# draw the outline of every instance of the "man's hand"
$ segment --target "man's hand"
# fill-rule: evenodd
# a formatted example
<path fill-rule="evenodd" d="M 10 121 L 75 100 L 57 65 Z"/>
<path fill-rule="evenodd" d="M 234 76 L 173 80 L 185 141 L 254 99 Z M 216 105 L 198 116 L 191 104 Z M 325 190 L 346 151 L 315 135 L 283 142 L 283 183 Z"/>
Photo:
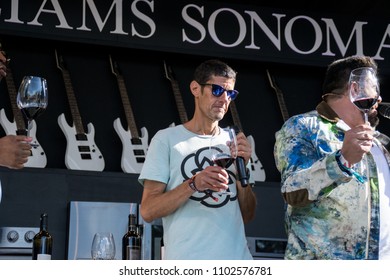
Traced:
<path fill-rule="evenodd" d="M 367 124 L 362 124 L 364 125 L 359 125 L 345 132 L 345 135 L 341 152 L 343 156 L 350 164 L 354 164 L 361 161 L 364 154 L 370 151 L 373 143 L 373 130 L 371 126 Z"/>
<path fill-rule="evenodd" d="M 0 138 L 0 166 L 7 167 L 13 169 L 20 169 L 24 167 L 24 165 L 28 160 L 28 158 L 31 154 L 31 145 L 28 143 L 32 141 L 32 138 L 21 135 L 17 136 L 13 135 L 8 135 Z"/>

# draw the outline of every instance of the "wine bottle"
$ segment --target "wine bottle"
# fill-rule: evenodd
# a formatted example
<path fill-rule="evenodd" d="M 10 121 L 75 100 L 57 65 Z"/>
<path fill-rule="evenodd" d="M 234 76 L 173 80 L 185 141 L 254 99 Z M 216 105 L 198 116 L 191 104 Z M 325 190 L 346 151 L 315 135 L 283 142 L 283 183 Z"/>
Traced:
<path fill-rule="evenodd" d="M 140 234 L 138 228 L 136 221 L 136 215 L 132 214 L 131 213 L 128 217 L 129 221 L 128 222 L 128 229 L 127 233 L 123 236 L 122 241 L 122 259 L 125 260 L 141 260 L 142 239 Z"/>
<path fill-rule="evenodd" d="M 48 231 L 48 214 L 46 213 L 42 213 L 40 219 L 40 231 L 34 236 L 33 241 L 33 250 L 32 259 L 35 260 L 51 260 L 52 252 L 53 239 L 49 232 Z"/>
<path fill-rule="evenodd" d="M 160 259 L 163 260 L 165 259 L 165 247 L 163 237 L 161 237 L 160 244 Z"/>

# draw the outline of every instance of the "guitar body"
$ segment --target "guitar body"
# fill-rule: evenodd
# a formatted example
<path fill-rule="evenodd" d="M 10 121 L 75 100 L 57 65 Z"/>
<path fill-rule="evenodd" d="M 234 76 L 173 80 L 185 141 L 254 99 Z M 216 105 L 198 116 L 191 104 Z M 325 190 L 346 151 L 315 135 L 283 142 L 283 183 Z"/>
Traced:
<path fill-rule="evenodd" d="M 47 158 L 45 153 L 42 148 L 42 147 L 37 140 L 36 135 L 37 127 L 34 119 L 31 124 L 30 135 L 34 140 L 30 143 L 33 145 L 32 149 L 32 153 L 28 160 L 24 165 L 26 167 L 33 167 L 42 168 L 46 167 L 47 162 Z M 7 117 L 4 109 L 1 109 L 0 114 L 0 122 L 4 130 L 7 135 L 16 135 L 17 130 L 17 126 L 15 122 L 10 122 Z"/>
<path fill-rule="evenodd" d="M 69 126 L 63 113 L 58 118 L 58 123 L 64 134 L 66 138 L 67 142 L 66 152 L 65 157 L 65 164 L 68 169 L 76 170 L 99 171 L 103 171 L 105 166 L 105 162 L 101 152 L 100 151 L 94 141 L 95 133 L 94 127 L 92 123 L 87 124 L 88 133 L 84 134 L 85 139 L 81 140 L 76 139 L 77 134 L 76 130 L 74 126 Z"/>
<path fill-rule="evenodd" d="M 255 181 L 259 181 L 262 182 L 266 180 L 266 176 L 265 171 L 262 165 L 255 152 L 255 143 L 254 138 L 250 135 L 246 137 L 250 143 L 252 149 L 251 160 L 251 176 L 253 176 Z"/>
<path fill-rule="evenodd" d="M 148 147 L 148 130 L 144 127 L 141 128 L 141 137 L 135 138 L 132 135 L 130 130 L 125 130 L 122 125 L 119 117 L 114 122 L 113 126 L 115 130 L 122 142 L 123 150 L 122 149 L 121 166 L 122 170 L 127 173 L 140 173 L 145 159 Z"/>

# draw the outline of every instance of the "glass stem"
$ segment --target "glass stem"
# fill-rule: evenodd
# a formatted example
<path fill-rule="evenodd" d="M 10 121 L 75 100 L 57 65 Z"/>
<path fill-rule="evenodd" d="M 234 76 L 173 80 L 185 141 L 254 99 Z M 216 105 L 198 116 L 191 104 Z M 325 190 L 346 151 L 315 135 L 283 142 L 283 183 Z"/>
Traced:
<path fill-rule="evenodd" d="M 27 131 L 26 136 L 29 137 L 30 137 L 30 131 L 31 127 L 32 123 L 31 125 L 31 120 L 28 120 L 27 123 L 27 128 L 26 133 Z"/>
<path fill-rule="evenodd" d="M 368 118 L 368 112 L 366 111 L 364 111 L 364 119 L 365 123 L 369 123 Z"/>

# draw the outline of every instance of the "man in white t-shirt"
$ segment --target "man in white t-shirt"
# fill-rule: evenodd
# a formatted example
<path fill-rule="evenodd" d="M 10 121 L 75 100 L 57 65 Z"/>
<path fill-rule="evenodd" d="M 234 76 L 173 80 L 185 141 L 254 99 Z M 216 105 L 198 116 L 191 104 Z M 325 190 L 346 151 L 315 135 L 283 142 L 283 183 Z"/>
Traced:
<path fill-rule="evenodd" d="M 195 111 L 192 119 L 183 124 L 161 130 L 152 138 L 139 180 L 144 187 L 141 205 L 141 214 L 146 223 L 162 217 L 164 237 L 165 259 L 252 259 L 246 242 L 244 223 L 253 219 L 256 205 L 256 198 L 250 184 L 241 185 L 235 164 L 226 169 L 213 164 L 209 151 L 216 147 L 210 145 L 212 139 L 221 139 L 222 130 L 219 126 L 219 122 L 224 116 L 228 110 L 230 102 L 236 98 L 238 93 L 234 88 L 236 77 L 236 72 L 226 64 L 218 60 L 210 60 L 201 64 L 195 71 L 193 80 L 190 84 L 190 89 L 195 101 Z M 241 131 L 237 135 L 238 155 L 244 159 L 244 167 L 249 163 L 251 152 L 251 145 Z M 248 178 L 249 172 L 247 168 L 244 175 Z M 221 194 L 224 190 L 229 190 L 229 194 Z"/>

